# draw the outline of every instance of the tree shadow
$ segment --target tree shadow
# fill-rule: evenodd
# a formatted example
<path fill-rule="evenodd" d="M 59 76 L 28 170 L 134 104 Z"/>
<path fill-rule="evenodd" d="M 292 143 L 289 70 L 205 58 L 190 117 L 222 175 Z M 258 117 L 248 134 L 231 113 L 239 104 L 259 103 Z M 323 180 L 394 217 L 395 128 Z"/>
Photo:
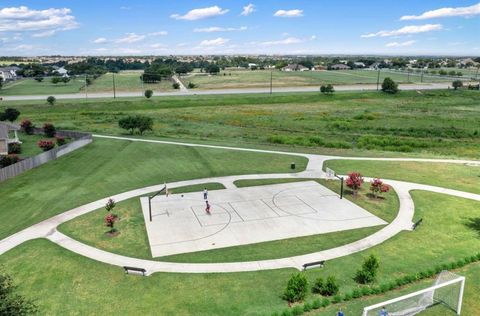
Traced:
<path fill-rule="evenodd" d="M 470 218 L 466 220 L 465 226 L 477 232 L 477 233 L 480 238 L 480 217 L 476 217 L 478 218 Z"/>

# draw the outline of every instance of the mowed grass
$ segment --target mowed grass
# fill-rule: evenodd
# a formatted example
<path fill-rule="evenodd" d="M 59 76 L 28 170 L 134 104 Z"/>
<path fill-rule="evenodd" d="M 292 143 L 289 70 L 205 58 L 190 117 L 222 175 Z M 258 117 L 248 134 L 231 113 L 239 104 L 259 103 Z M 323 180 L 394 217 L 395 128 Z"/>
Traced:
<path fill-rule="evenodd" d="M 229 262 L 273 259 L 298 255 L 324 250 L 346 244 L 363 238 L 379 230 L 382 226 L 377 226 L 345 231 L 259 243 L 191 253 L 181 254 L 158 258 L 154 260 L 177 262 Z M 63 224 L 58 228 L 64 233 L 76 239 L 101 249 L 128 256 L 151 259 L 150 247 L 146 233 L 143 215 L 138 197 L 119 203 L 115 210 L 120 219 L 117 225 L 120 235 L 112 239 L 104 234 L 107 229 L 102 225 L 106 210 L 101 209 L 84 215 Z M 366 192 L 362 191 L 357 198 L 349 198 L 355 203 L 381 218 L 390 221 L 395 217 L 399 208 L 398 199 L 394 191 L 387 194 L 384 199 L 372 199 L 367 197 Z M 291 179 L 266 179 L 248 183 L 238 181 L 235 183 L 242 183 L 242 187 L 292 182 Z M 201 192 L 203 186 L 199 185 L 188 189 Z M 174 189 L 179 193 L 188 191 L 182 188 Z M 334 188 L 339 186 L 329 182 L 328 185 Z M 211 184 L 208 189 L 219 189 Z M 327 181 L 318 181 L 323 185 Z"/>
<path fill-rule="evenodd" d="M 329 167 L 339 174 L 346 174 L 354 171 L 359 172 L 364 176 L 398 180 L 443 187 L 452 189 L 480 194 L 480 165 L 470 165 L 447 163 L 415 162 L 377 161 L 329 160 L 325 162 L 324 168 Z"/>
<path fill-rule="evenodd" d="M 151 185 L 182 180 L 226 175 L 289 172 L 291 156 L 188 147 L 124 141 L 95 139 L 93 143 L 70 154 L 0 184 L 0 194 L 2 201 L 0 208 L 0 240 L 24 228 L 80 205 L 126 191 Z M 296 157 L 299 172 L 305 168 L 308 159 Z"/>
<path fill-rule="evenodd" d="M 84 101 L 61 100 L 54 106 L 44 105 L 42 101 L 6 102 L 2 105 L 17 107 L 22 113 L 21 119 L 29 118 L 39 125 L 46 121 L 51 121 L 62 128 L 125 136 L 125 131 L 118 127 L 118 120 L 126 115 L 141 114 L 154 118 L 154 130 L 147 137 L 224 144 L 232 146 L 280 148 L 292 151 L 303 151 L 336 155 L 391 156 L 403 155 L 465 157 L 480 158 L 480 94 L 476 91 L 446 91 L 405 91 L 393 96 L 375 92 L 337 93 L 331 96 L 325 96 L 318 93 L 267 95 L 262 94 L 248 95 L 196 96 L 155 98 L 151 100 L 104 100 Z"/>
<path fill-rule="evenodd" d="M 173 92 L 172 81 L 168 80 L 162 80 L 161 82 L 153 84 L 142 84 L 140 77 L 143 73 L 143 71 L 122 71 L 115 74 L 109 73 L 105 74 L 94 80 L 90 86 L 88 86 L 88 91 L 93 93 L 98 92 L 109 92 L 113 93 L 113 82 L 115 79 L 115 86 L 116 92 L 139 92 L 139 96 L 143 96 L 143 92 L 148 89 L 155 91 L 162 92 L 171 90 Z"/>
<path fill-rule="evenodd" d="M 25 95 L 51 95 L 66 94 L 79 93 L 84 86 L 85 82 L 81 77 L 76 78 L 72 77 L 70 81 L 66 84 L 63 83 L 53 84 L 50 77 L 45 77 L 42 82 L 38 82 L 32 78 L 19 79 L 19 80 L 11 82 L 2 87 L 0 91 L 0 96 Z M 46 101 L 38 101 L 42 103 L 46 103 Z"/>
<path fill-rule="evenodd" d="M 167 315 L 267 315 L 287 308 L 287 303 L 280 298 L 293 269 L 256 272 L 221 274 L 189 274 L 157 273 L 147 278 L 125 275 L 122 269 L 90 260 L 72 253 L 43 240 L 34 240 L 26 243 L 2 255 L 2 263 L 19 284 L 21 293 L 37 300 L 43 314 L 92 314 L 119 313 L 127 315 L 148 314 L 155 310 Z M 480 241 L 479 232 L 468 225 L 470 219 L 480 217 L 480 202 L 426 192 L 415 191 L 416 218 L 423 217 L 425 222 L 414 232 L 403 232 L 380 245 L 359 253 L 329 261 L 323 269 L 313 269 L 305 272 L 311 284 L 319 276 L 335 275 L 339 281 L 341 294 L 358 287 L 351 278 L 364 259 L 374 252 L 380 257 L 379 283 L 389 282 L 400 276 L 425 270 L 478 252 Z M 468 275 L 464 312 L 468 315 L 476 315 L 479 309 L 478 294 L 479 272 L 477 263 L 463 269 L 458 273 Z M 370 297 L 366 300 L 356 300 L 340 304 L 349 315 L 359 315 L 363 307 L 409 291 L 405 289 L 400 292 L 393 292 L 385 296 Z M 323 311 L 319 315 L 331 315 L 338 305 Z M 411 289 L 417 289 L 430 283 L 415 284 Z M 310 294 L 306 299 L 311 300 L 318 296 Z"/>
<path fill-rule="evenodd" d="M 197 89 L 221 89 L 244 88 L 266 88 L 270 87 L 270 80 L 273 87 L 314 86 L 319 86 L 323 84 L 345 85 L 360 84 L 376 84 L 378 77 L 378 71 L 362 70 L 349 70 L 290 72 L 285 72 L 277 70 L 227 70 L 221 72 L 217 75 L 201 74 L 197 73 L 188 75 L 181 78 L 185 85 L 191 82 L 197 85 Z M 401 83 L 419 83 L 423 80 L 424 83 L 433 82 L 450 82 L 451 78 L 433 77 L 429 77 L 414 73 L 409 74 L 397 72 L 381 71 L 379 79 L 381 83 L 386 77 L 390 77 L 395 81 Z"/>

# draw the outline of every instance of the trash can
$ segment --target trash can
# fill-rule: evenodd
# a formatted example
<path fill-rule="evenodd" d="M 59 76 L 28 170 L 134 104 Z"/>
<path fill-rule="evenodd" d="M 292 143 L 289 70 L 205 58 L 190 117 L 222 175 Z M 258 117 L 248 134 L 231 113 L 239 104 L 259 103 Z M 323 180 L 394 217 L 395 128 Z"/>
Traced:
<path fill-rule="evenodd" d="M 294 161 L 293 163 L 292 161 L 291 165 L 291 169 L 294 170 L 296 166 Z"/>

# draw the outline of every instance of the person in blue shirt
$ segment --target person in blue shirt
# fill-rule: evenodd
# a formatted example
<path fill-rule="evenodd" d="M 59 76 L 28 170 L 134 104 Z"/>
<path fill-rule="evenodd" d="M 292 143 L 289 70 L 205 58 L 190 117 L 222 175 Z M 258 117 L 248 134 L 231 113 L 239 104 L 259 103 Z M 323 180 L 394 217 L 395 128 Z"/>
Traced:
<path fill-rule="evenodd" d="M 379 311 L 379 316 L 387 316 L 389 315 L 385 307 L 384 308 L 383 306 L 381 311 Z"/>
<path fill-rule="evenodd" d="M 343 309 L 339 309 L 339 310 L 336 315 L 337 316 L 345 316 L 342 310 Z"/>

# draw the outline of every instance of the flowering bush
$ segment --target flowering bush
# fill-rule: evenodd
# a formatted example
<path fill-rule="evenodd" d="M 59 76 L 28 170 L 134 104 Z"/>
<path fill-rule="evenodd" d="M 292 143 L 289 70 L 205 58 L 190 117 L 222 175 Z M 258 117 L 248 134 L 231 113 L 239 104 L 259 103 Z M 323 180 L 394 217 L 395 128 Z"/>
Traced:
<path fill-rule="evenodd" d="M 53 124 L 47 123 L 45 123 L 43 127 L 43 131 L 46 136 L 51 138 L 56 136 L 56 129 Z"/>
<path fill-rule="evenodd" d="M 114 227 L 114 225 L 118 217 L 113 214 L 109 213 L 104 219 L 105 226 L 109 227 L 110 229 L 110 231 L 108 232 L 112 233 L 116 231 Z"/>
<path fill-rule="evenodd" d="M 21 148 L 21 144 L 16 142 L 12 143 L 9 143 L 8 146 L 8 153 L 11 154 L 20 154 L 22 150 Z"/>
<path fill-rule="evenodd" d="M 61 146 L 67 143 L 66 142 L 66 141 L 64 137 L 60 136 L 57 136 L 55 137 L 56 139 L 57 146 Z"/>
<path fill-rule="evenodd" d="M 364 179 L 362 175 L 360 173 L 356 172 L 352 172 L 348 174 L 348 177 L 345 182 L 346 185 L 353 190 L 353 194 L 356 195 L 358 191 L 361 187 L 364 181 Z"/>
<path fill-rule="evenodd" d="M 388 192 L 390 190 L 390 186 L 382 182 L 384 181 L 380 180 L 382 179 L 376 178 L 370 182 L 370 189 L 375 197 L 378 197 L 379 194 Z"/>
<path fill-rule="evenodd" d="M 54 142 L 49 140 L 39 140 L 37 144 L 39 148 L 40 148 L 44 151 L 47 151 L 53 149 L 55 146 Z"/>
<path fill-rule="evenodd" d="M 6 167 L 13 164 L 14 164 L 21 160 L 20 159 L 17 155 L 13 154 L 9 154 L 11 155 L 1 156 L 0 157 L 0 168 Z"/>
<path fill-rule="evenodd" d="M 22 121 L 20 125 L 22 129 L 26 134 L 31 135 L 32 135 L 34 131 L 34 127 L 35 127 L 31 121 L 27 119 L 26 119 Z"/>

